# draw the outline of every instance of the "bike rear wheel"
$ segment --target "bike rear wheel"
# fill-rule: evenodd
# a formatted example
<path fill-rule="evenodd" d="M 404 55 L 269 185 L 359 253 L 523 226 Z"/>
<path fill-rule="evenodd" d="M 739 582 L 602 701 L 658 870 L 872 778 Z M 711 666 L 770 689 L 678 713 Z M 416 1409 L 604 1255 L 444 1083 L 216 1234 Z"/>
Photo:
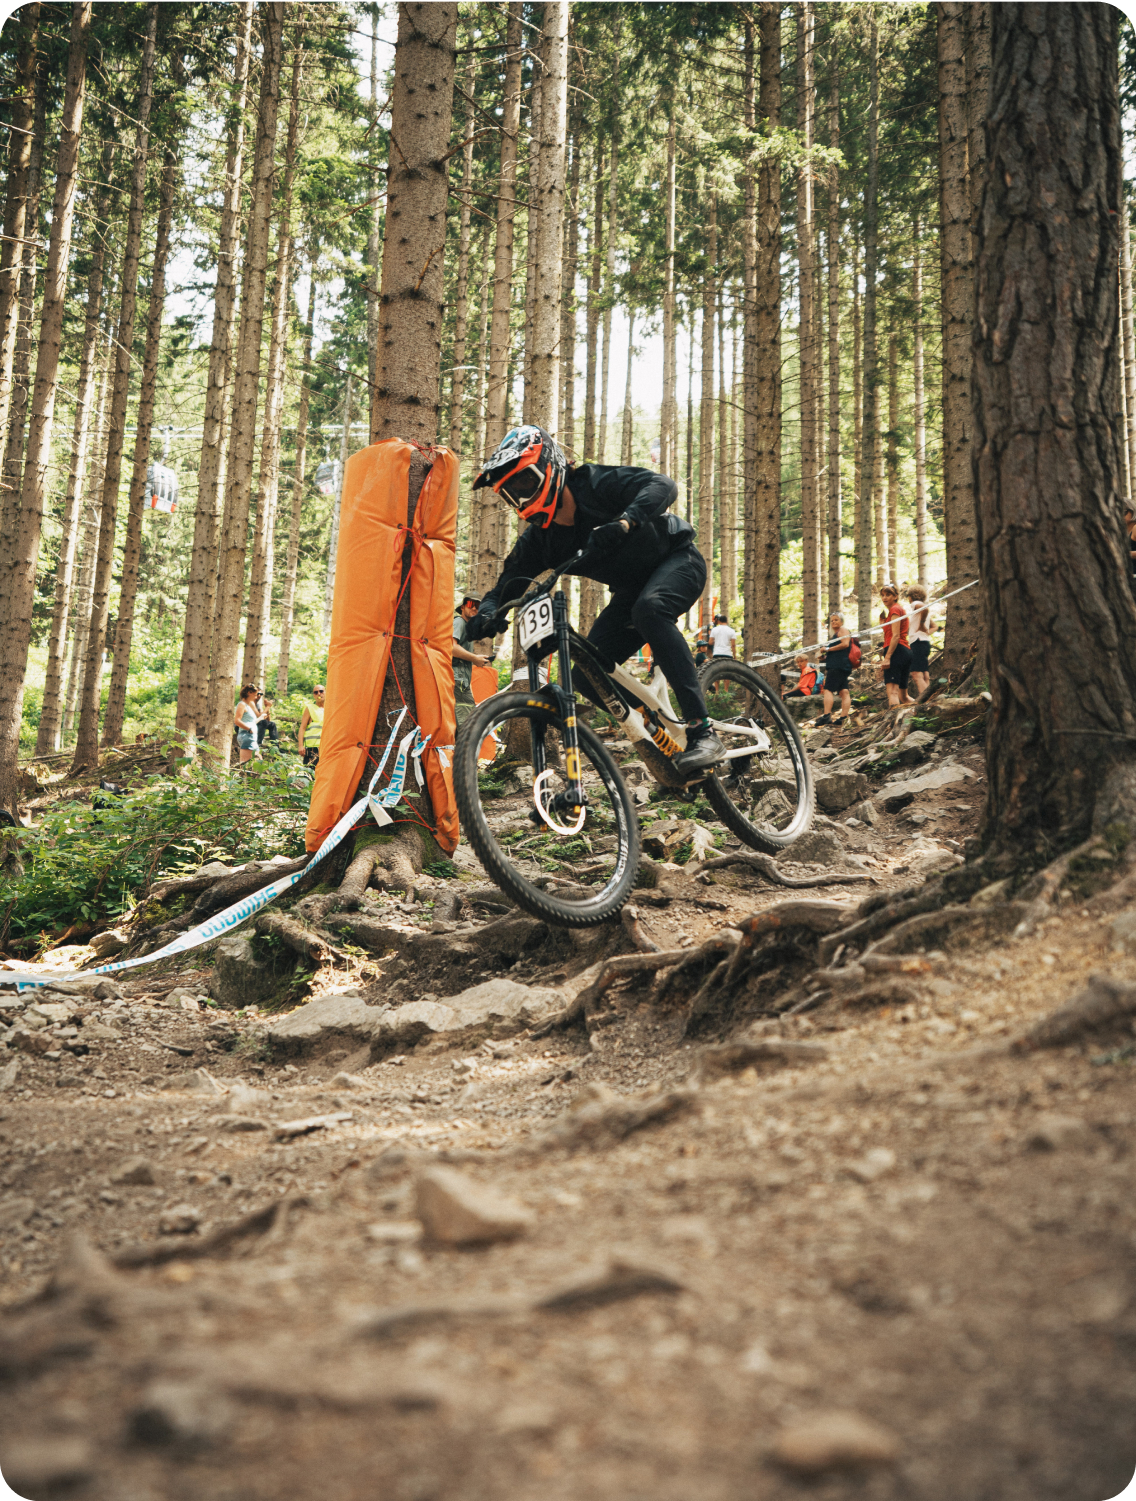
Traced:
<path fill-rule="evenodd" d="M 754 669 L 733 659 L 717 658 L 706 664 L 699 675 L 711 719 L 728 752 L 753 744 L 755 752 L 722 763 L 708 775 L 704 784 L 705 796 L 724 825 L 751 847 L 770 855 L 782 852 L 811 827 L 816 803 L 811 771 L 797 725 L 777 694 Z"/>
<path fill-rule="evenodd" d="M 577 728 L 583 784 L 588 797 L 583 826 L 577 834 L 537 828 L 526 816 L 536 807 L 533 798 L 514 814 L 494 814 L 484 806 L 498 787 L 492 771 L 479 773 L 477 750 L 485 736 L 496 734 L 502 741 L 511 722 L 527 720 L 531 733 L 544 733 L 550 774 L 544 788 L 547 797 L 567 789 L 560 749 L 566 728 L 555 712 L 535 707 L 530 693 L 502 693 L 484 701 L 464 724 L 455 744 L 454 789 L 463 833 L 491 879 L 524 910 L 559 927 L 590 927 L 614 917 L 631 896 L 640 861 L 640 830 L 630 793 L 611 754 L 593 732 L 581 724 Z M 592 840 L 614 836 L 614 849 L 601 853 Z M 567 825 L 575 820 L 561 813 L 556 820 Z"/>

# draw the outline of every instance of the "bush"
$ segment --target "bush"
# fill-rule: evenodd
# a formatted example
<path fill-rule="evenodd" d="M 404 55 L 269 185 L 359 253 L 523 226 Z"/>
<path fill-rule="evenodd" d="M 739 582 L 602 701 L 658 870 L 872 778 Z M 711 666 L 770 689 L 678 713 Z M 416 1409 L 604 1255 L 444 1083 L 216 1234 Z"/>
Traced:
<path fill-rule="evenodd" d="M 46 941 L 60 928 L 76 922 L 99 922 L 119 916 L 159 877 L 188 873 L 209 859 L 243 862 L 283 854 L 293 857 L 302 854 L 311 780 L 292 757 L 252 760 L 246 773 L 229 773 L 196 763 L 181 762 L 182 775 L 149 777 L 146 786 L 100 810 L 65 801 L 46 811 L 38 827 L 15 834 L 26 871 L 21 879 L 0 873 L 0 942 L 39 935 Z"/>

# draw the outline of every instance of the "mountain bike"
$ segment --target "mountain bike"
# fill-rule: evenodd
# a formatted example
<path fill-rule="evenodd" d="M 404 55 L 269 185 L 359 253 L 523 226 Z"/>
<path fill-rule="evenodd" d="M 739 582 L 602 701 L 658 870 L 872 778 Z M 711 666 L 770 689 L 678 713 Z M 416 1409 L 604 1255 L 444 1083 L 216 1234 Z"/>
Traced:
<path fill-rule="evenodd" d="M 499 610 L 499 635 L 515 610 L 528 667 L 529 690 L 500 692 L 483 701 L 461 727 L 454 751 L 454 787 L 462 829 L 490 878 L 526 912 L 562 927 L 589 927 L 613 917 L 629 899 L 637 877 L 642 847 L 634 798 L 609 748 L 578 716 L 574 682 L 621 727 L 647 771 L 658 783 L 682 795 L 699 788 L 722 824 L 749 846 L 771 855 L 783 851 L 811 826 L 815 804 L 811 773 L 797 725 L 777 694 L 755 670 L 732 658 L 712 658 L 698 674 L 715 731 L 726 747 L 725 759 L 709 772 L 685 778 L 673 764 L 687 743 L 685 725 L 672 706 L 668 684 L 658 667 L 644 684 L 622 666 L 608 672 L 593 645 L 570 625 L 565 592 L 552 589 L 561 576 L 584 558 L 586 550 Z M 504 741 L 510 721 L 527 720 L 531 745 L 533 820 L 519 841 L 503 844 L 501 821 L 485 808 L 490 786 L 479 776 L 478 753 L 487 735 Z M 555 838 L 553 865 L 574 867 L 576 879 L 562 880 L 542 869 L 549 834 Z M 604 869 L 590 885 L 581 880 L 596 853 L 595 840 L 608 847 Z M 540 663 L 555 655 L 558 681 L 540 682 Z M 525 850 L 544 835 L 546 846 L 538 853 Z"/>

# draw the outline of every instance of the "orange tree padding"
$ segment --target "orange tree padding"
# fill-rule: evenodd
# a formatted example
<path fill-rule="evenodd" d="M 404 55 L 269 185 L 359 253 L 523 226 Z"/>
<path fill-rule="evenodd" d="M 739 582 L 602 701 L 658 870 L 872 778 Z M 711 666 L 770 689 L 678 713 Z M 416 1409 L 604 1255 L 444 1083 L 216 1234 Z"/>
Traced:
<path fill-rule="evenodd" d="M 372 770 L 390 732 L 381 726 L 373 753 L 371 743 L 387 669 L 399 595 L 408 506 L 408 473 L 414 445 L 399 439 L 389 439 L 361 450 L 348 458 L 341 510 L 323 729 L 306 833 L 306 849 L 315 851 L 348 807 L 365 770 Z M 448 853 L 457 848 L 458 822 L 450 769 L 455 725 L 451 642 L 459 464 L 450 450 L 439 448 L 423 485 L 411 529 L 414 551 L 409 577 L 412 676 L 419 726 L 430 745 L 421 760 L 433 809 L 438 843 Z M 396 758 L 392 750 L 379 785 L 387 783 Z M 412 764 L 407 766 L 407 789 L 416 786 Z M 406 815 L 406 804 L 391 812 L 396 821 Z M 400 727 L 399 740 L 412 726 L 409 716 Z"/>
<path fill-rule="evenodd" d="M 479 704 L 499 691 L 499 682 L 496 668 L 486 661 L 471 664 L 471 692 L 475 702 Z M 492 761 L 496 756 L 498 748 L 496 740 L 491 736 L 487 736 L 482 742 L 479 754 L 480 759 Z"/>

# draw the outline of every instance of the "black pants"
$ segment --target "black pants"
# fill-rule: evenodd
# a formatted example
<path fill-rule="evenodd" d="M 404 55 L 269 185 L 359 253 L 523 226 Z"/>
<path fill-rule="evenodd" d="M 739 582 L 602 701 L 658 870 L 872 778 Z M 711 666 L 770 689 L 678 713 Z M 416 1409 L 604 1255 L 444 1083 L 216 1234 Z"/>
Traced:
<path fill-rule="evenodd" d="M 599 615 L 587 637 L 603 655 L 608 671 L 634 654 L 646 643 L 651 647 L 653 660 L 662 670 L 674 694 L 680 712 L 687 721 L 705 718 L 707 713 L 691 650 L 676 623 L 678 616 L 693 606 L 701 595 L 706 583 L 706 563 L 695 547 L 685 547 L 664 559 L 641 587 L 614 590 L 607 606 Z"/>

